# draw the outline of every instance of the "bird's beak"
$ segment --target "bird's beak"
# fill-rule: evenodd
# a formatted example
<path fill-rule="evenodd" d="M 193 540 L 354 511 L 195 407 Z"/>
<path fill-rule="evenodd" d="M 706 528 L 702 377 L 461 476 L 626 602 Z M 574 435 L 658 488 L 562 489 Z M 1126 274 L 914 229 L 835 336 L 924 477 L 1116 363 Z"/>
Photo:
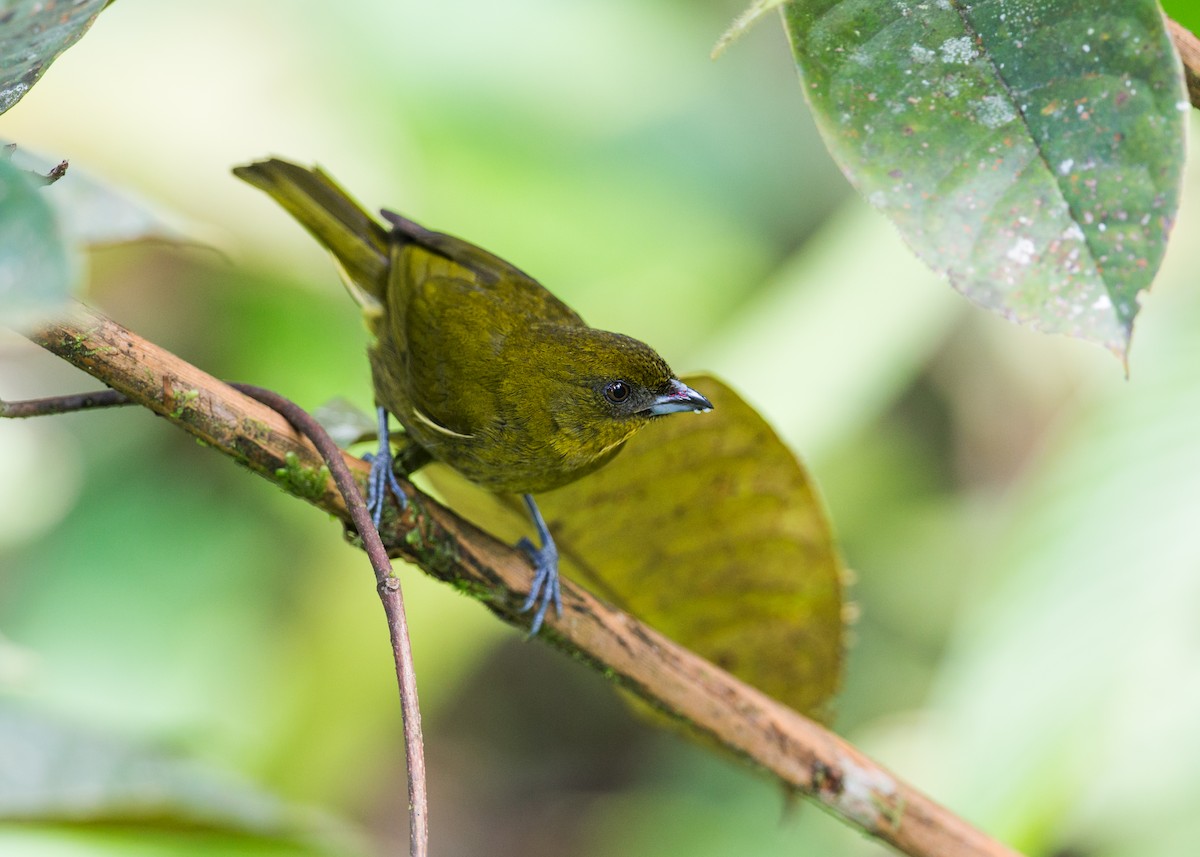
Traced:
<path fill-rule="evenodd" d="M 670 383 L 670 391 L 657 397 L 646 411 L 654 416 L 683 412 L 694 412 L 711 410 L 714 406 L 705 396 L 690 388 L 678 380 L 672 379 Z"/>

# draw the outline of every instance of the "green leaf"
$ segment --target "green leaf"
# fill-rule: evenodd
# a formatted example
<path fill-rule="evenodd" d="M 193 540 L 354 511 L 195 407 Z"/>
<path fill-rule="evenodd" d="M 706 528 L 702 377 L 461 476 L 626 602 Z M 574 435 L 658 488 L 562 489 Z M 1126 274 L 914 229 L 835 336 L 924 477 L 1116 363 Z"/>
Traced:
<path fill-rule="evenodd" d="M 9 160 L 0 158 L 0 324 L 18 327 L 64 304 L 74 280 L 75 265 L 45 195 L 47 190 L 36 185 L 30 174 L 13 165 Z"/>
<path fill-rule="evenodd" d="M 159 753 L 89 730 L 58 722 L 42 713 L 10 702 L 0 702 L 0 758 L 13 764 L 0 764 L 0 819 L 33 823 L 148 827 L 160 831 L 202 831 L 295 845 L 297 853 L 361 853 L 353 835 L 339 823 L 314 811 L 297 808 L 238 779 L 203 764 Z"/>
<path fill-rule="evenodd" d="M 713 412 L 659 419 L 630 440 L 621 454 L 598 472 L 536 499 L 558 544 L 563 573 L 769 695 L 802 712 L 822 717 L 839 685 L 843 647 L 841 564 L 824 510 L 802 465 L 763 419 L 731 389 L 708 375 L 683 379 L 714 402 Z M 457 511 L 502 539 L 514 541 L 531 527 L 516 505 L 487 494 L 439 465 L 430 467 L 429 478 Z"/>
<path fill-rule="evenodd" d="M 916 253 L 972 300 L 1009 318 L 1041 330 L 1083 337 L 1125 355 L 1142 292 L 1158 270 L 1177 211 L 1184 153 L 1184 114 L 1187 104 L 1177 60 L 1154 0 L 989 0 L 967 4 L 957 0 L 912 3 L 871 0 L 808 0 L 784 6 L 784 20 L 806 93 L 828 147 L 858 191 L 891 217 Z"/>
<path fill-rule="evenodd" d="M 54 60 L 84 34 L 109 0 L 75 0 L 71 3 L 51 2 L 44 0 L 0 0 L 0 114 L 13 107 L 30 89 Z"/>

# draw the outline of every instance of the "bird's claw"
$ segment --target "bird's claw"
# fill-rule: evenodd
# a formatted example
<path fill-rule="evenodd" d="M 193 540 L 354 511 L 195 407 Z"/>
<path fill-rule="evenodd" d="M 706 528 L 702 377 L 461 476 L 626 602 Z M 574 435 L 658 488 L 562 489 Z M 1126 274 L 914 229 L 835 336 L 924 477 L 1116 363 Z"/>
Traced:
<path fill-rule="evenodd" d="M 534 568 L 534 573 L 528 597 L 520 608 L 520 612 L 527 612 L 537 606 L 530 629 L 529 636 L 535 636 L 540 630 L 549 606 L 554 603 L 557 616 L 562 616 L 562 604 L 560 580 L 558 569 L 558 550 L 531 496 L 526 494 L 525 498 L 543 544 L 539 548 L 529 538 L 523 538 L 516 544 L 530 559 Z"/>
<path fill-rule="evenodd" d="M 407 499 L 392 468 L 393 458 L 391 454 L 369 453 L 363 456 L 363 460 L 371 464 L 368 480 L 367 508 L 377 529 L 380 525 L 383 510 L 386 503 L 386 495 L 389 487 L 403 511 L 407 504 Z"/>
<path fill-rule="evenodd" d="M 379 422 L 379 447 L 377 453 L 363 455 L 363 460 L 369 462 L 371 466 L 368 478 L 367 507 L 376 528 L 380 526 L 388 488 L 393 493 L 402 511 L 407 505 L 407 499 L 393 470 L 393 462 L 387 425 L 387 412 L 381 406 L 378 410 Z"/>
<path fill-rule="evenodd" d="M 529 557 L 534 567 L 534 575 L 528 597 L 519 609 L 522 613 L 537 607 L 530 629 L 529 636 L 536 636 L 542 625 L 549 606 L 553 603 L 557 614 L 561 617 L 562 611 L 561 591 L 557 565 L 557 551 L 551 541 L 549 547 L 538 548 L 528 539 L 523 539 L 517 544 Z"/>

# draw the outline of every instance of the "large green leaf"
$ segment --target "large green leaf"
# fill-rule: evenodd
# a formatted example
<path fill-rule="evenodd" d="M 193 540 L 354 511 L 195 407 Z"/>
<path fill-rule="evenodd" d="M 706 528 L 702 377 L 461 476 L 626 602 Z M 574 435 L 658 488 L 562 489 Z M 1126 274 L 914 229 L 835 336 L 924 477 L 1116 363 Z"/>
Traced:
<path fill-rule="evenodd" d="M 687 647 L 797 710 L 823 717 L 839 684 L 843 649 L 841 564 L 823 508 L 802 465 L 763 419 L 731 389 L 708 375 L 684 379 L 714 402 L 712 413 L 662 418 L 635 436 L 612 462 L 592 475 L 536 498 L 560 549 L 562 571 Z M 429 478 L 455 509 L 502 539 L 514 541 L 531 527 L 518 505 L 487 494 L 439 465 L 430 467 Z"/>
<path fill-rule="evenodd" d="M 43 191 L 29 173 L 15 166 L 8 159 L 0 158 L 0 324 L 19 326 L 63 304 L 73 283 L 74 267 L 70 252 Z"/>
<path fill-rule="evenodd" d="M 39 0 L 0 0 L 0 113 L 7 111 L 24 96 L 54 60 L 85 33 L 99 13 L 111 0 L 78 0 L 68 3 Z"/>
<path fill-rule="evenodd" d="M 1178 63 L 1155 0 L 929 0 L 808 0 L 786 4 L 782 13 L 807 96 L 830 151 L 857 189 L 892 218 L 915 251 L 973 301 L 1037 329 L 1080 336 L 1124 355 L 1143 291 L 1158 269 L 1177 208 L 1183 160 L 1185 95 Z"/>
<path fill-rule="evenodd" d="M 253 843 L 278 846 L 262 853 L 346 854 L 361 853 L 353 833 L 327 816 L 289 804 L 213 767 L 135 745 L 92 730 L 55 721 L 44 713 L 0 699 L 0 823 L 14 820 L 26 825 L 43 825 L 50 839 L 56 826 L 89 825 L 125 828 L 143 833 L 173 831 L 204 832 L 225 837 L 226 849 L 206 853 L 231 853 L 228 841 L 235 838 L 248 850 Z M 0 832 L 0 844 L 7 838 Z"/>

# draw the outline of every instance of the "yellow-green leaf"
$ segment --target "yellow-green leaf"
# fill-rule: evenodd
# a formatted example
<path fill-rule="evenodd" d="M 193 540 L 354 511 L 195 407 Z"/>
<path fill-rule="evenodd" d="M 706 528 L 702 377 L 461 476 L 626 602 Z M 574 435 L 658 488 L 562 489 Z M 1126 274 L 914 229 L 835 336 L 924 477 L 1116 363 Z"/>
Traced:
<path fill-rule="evenodd" d="M 843 652 L 842 565 L 823 509 L 803 466 L 756 411 L 720 381 L 705 375 L 683 379 L 715 403 L 712 413 L 674 416 L 656 421 L 632 439 L 611 464 L 571 485 L 536 497 L 560 550 L 562 573 L 792 708 L 821 718 L 838 686 Z M 517 504 L 486 494 L 440 466 L 430 466 L 428 477 L 456 511 L 503 539 L 513 541 L 531 531 Z"/>

